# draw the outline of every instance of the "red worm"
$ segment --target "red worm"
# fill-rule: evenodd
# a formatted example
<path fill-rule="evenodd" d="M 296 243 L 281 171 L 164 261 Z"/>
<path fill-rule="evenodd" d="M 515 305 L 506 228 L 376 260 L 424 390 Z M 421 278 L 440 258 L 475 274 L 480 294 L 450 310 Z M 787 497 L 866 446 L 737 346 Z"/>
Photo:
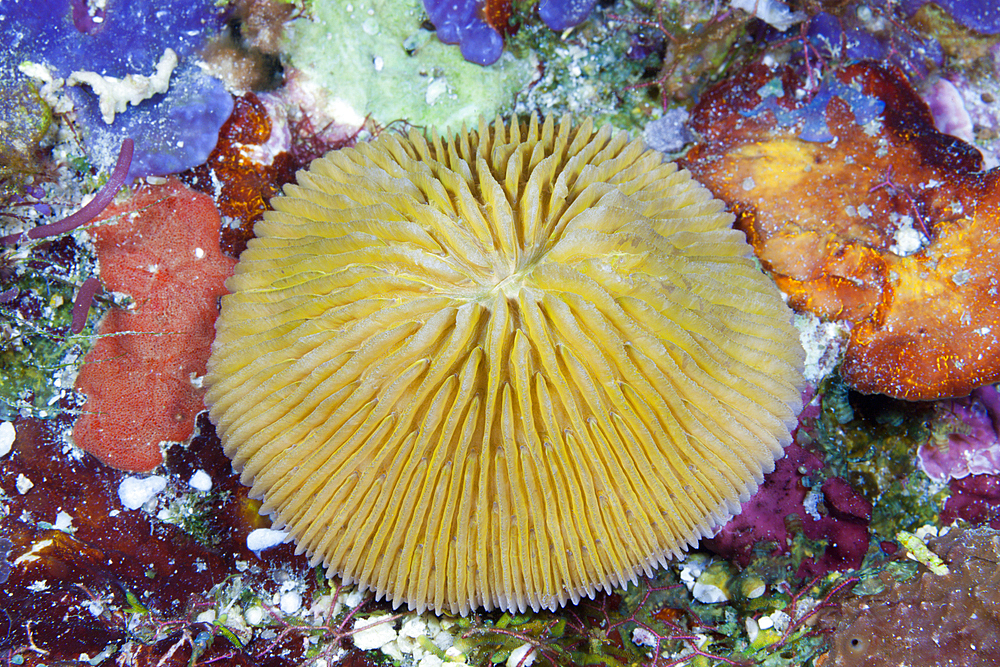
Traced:
<path fill-rule="evenodd" d="M 90 221 L 108 206 L 125 183 L 132 159 L 134 147 L 134 143 L 131 138 L 127 138 L 123 141 L 119 154 L 116 165 L 105 184 L 91 201 L 78 211 L 56 222 L 36 227 L 28 231 L 25 235 L 30 239 L 40 239 L 65 233 Z M 9 245 L 16 243 L 23 235 L 19 233 L 0 238 L 0 244 Z"/>
<path fill-rule="evenodd" d="M 85 326 L 91 305 L 97 292 L 101 287 L 100 281 L 96 278 L 92 276 L 86 279 L 81 286 L 74 301 L 72 309 L 72 321 L 70 329 L 73 334 L 77 334 L 81 332 Z"/>

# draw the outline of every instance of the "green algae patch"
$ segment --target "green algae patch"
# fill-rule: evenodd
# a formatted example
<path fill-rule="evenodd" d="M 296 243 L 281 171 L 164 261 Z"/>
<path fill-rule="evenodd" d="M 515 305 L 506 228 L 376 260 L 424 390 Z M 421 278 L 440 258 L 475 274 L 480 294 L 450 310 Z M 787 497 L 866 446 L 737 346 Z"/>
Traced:
<path fill-rule="evenodd" d="M 72 269 L 67 269 L 53 264 L 47 268 L 38 270 L 24 270 L 12 284 L 19 289 L 18 297 L 0 308 L 0 419 L 9 421 L 21 416 L 49 418 L 61 415 L 64 408 L 60 400 L 72 386 L 77 364 L 92 343 L 92 338 L 88 333 L 99 318 L 101 309 L 92 307 L 83 334 L 73 335 L 68 333 L 72 318 L 72 307 L 75 291 L 84 278 Z M 76 253 L 80 249 L 69 240 L 55 243 Z M 45 251 L 32 255 L 36 265 L 47 261 Z"/>
<path fill-rule="evenodd" d="M 510 112 L 516 94 L 531 82 L 536 70 L 530 59 L 517 59 L 507 51 L 496 64 L 486 67 L 466 62 L 455 45 L 445 45 L 420 25 L 426 18 L 420 0 L 317 0 L 313 6 L 313 17 L 296 20 L 291 27 L 288 51 L 291 63 L 326 97 L 325 105 L 339 122 L 360 125 L 367 115 L 382 126 L 397 120 L 435 128 L 444 135 L 459 130 L 463 123 L 474 127 L 481 115 L 489 117 Z"/>
<path fill-rule="evenodd" d="M 928 426 L 934 424 L 935 411 L 932 404 L 899 400 L 877 395 L 865 396 L 858 394 L 849 397 L 846 387 L 838 376 L 831 376 L 821 386 L 822 412 L 814 427 L 815 435 L 831 476 L 840 476 L 873 505 L 870 527 L 874 539 L 893 539 L 899 530 L 913 531 L 922 526 L 939 524 L 938 516 L 949 494 L 947 486 L 933 481 L 919 471 L 915 458 L 918 448 L 932 436 Z"/>
<path fill-rule="evenodd" d="M 533 54 L 543 64 L 537 80 L 517 101 L 517 115 L 527 115 L 540 108 L 555 114 L 569 113 L 577 117 L 592 117 L 597 124 L 609 123 L 620 129 L 639 134 L 650 120 L 660 117 L 662 110 L 659 98 L 650 88 L 638 86 L 646 70 L 658 66 L 660 56 L 651 50 L 647 57 L 638 59 L 628 53 L 634 39 L 631 31 L 611 22 L 590 19 L 574 29 L 567 36 L 552 30 L 539 21 L 522 24 L 518 31 L 507 40 L 507 48 L 514 54 Z M 530 10 L 525 10 L 525 15 L 530 17 Z"/>

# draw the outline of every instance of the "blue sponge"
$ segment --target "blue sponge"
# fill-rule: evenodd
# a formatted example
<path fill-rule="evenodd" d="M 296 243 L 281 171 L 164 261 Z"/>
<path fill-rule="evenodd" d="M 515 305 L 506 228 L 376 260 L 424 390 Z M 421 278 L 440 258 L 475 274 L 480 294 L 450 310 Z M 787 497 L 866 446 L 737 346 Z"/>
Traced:
<path fill-rule="evenodd" d="M 557 31 L 561 31 L 579 24 L 586 20 L 596 4 L 597 0 L 540 0 L 539 7 L 539 15 L 549 28 Z"/>
<path fill-rule="evenodd" d="M 105 123 L 99 110 L 97 97 L 88 86 L 68 87 L 67 94 L 74 99 L 88 152 L 98 167 L 107 170 L 114 165 L 123 137 L 130 136 L 136 143 L 130 176 L 160 175 L 184 170 L 203 163 L 216 143 L 219 130 L 233 108 L 232 98 L 220 82 L 204 74 L 197 64 L 197 54 L 210 37 L 218 33 L 225 24 L 225 16 L 213 0 L 114 0 L 97 13 L 102 20 L 93 22 L 81 0 L 0 0 L 5 11 L 0 11 L 0 40 L 7 53 L 0 56 L 0 79 L 8 78 L 20 62 L 27 60 L 44 64 L 57 76 L 66 77 L 76 69 L 119 78 L 131 73 L 150 75 L 167 47 L 174 50 L 180 62 L 172 74 L 170 88 L 116 115 L 113 124 Z"/>
<path fill-rule="evenodd" d="M 439 40 L 447 44 L 459 44 L 462 55 L 467 61 L 485 66 L 494 63 L 502 54 L 503 40 L 499 33 L 482 19 L 483 3 L 476 0 L 424 0 L 424 6 L 431 21 L 435 26 Z"/>

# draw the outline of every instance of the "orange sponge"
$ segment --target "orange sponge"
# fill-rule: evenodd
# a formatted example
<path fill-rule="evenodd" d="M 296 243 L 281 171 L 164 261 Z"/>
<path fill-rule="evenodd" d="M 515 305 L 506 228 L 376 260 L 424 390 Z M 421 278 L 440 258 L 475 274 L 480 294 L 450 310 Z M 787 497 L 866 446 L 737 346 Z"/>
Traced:
<path fill-rule="evenodd" d="M 736 225 L 745 231 L 760 260 L 796 309 L 854 324 L 840 374 L 856 389 L 915 401 L 966 395 L 974 388 L 1000 380 L 1000 276 L 1000 171 L 982 172 L 982 158 L 974 147 L 935 130 L 930 112 L 899 72 L 866 61 L 829 72 L 818 87 L 810 91 L 794 68 L 757 65 L 725 81 L 704 96 L 693 112 L 692 125 L 704 140 L 689 153 L 684 165 L 739 214 Z"/>

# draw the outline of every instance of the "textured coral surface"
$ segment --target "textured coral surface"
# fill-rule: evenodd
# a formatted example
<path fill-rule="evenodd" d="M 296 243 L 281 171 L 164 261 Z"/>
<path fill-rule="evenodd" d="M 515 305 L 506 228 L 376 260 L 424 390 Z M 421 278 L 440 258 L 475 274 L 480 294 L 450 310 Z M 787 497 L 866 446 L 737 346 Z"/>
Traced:
<path fill-rule="evenodd" d="M 966 395 L 971 389 L 1000 379 L 1000 310 L 997 306 L 1000 237 L 994 231 L 1000 222 L 1000 172 L 981 172 L 982 160 L 976 148 L 935 130 L 930 112 L 897 71 L 862 62 L 838 71 L 805 97 L 793 93 L 807 84 L 790 68 L 752 67 L 706 94 L 694 111 L 691 124 L 705 139 L 688 154 L 687 166 L 739 212 L 737 225 L 745 230 L 761 260 L 797 308 L 855 324 L 840 374 L 857 390 L 915 400 Z"/>
<path fill-rule="evenodd" d="M 73 437 L 77 445 L 118 469 L 148 471 L 161 462 L 160 441 L 182 441 L 191 435 L 195 416 L 202 408 L 202 392 L 195 380 L 203 374 L 214 332 L 218 298 L 224 293 L 223 282 L 236 262 L 219 252 L 219 216 L 211 199 L 174 181 L 162 186 L 142 186 L 126 203 L 108 208 L 94 235 L 105 288 L 129 294 L 135 302 L 132 310 L 111 309 L 102 322 L 97 343 L 86 357 L 75 387 L 89 397 L 83 413 L 74 426 Z"/>

